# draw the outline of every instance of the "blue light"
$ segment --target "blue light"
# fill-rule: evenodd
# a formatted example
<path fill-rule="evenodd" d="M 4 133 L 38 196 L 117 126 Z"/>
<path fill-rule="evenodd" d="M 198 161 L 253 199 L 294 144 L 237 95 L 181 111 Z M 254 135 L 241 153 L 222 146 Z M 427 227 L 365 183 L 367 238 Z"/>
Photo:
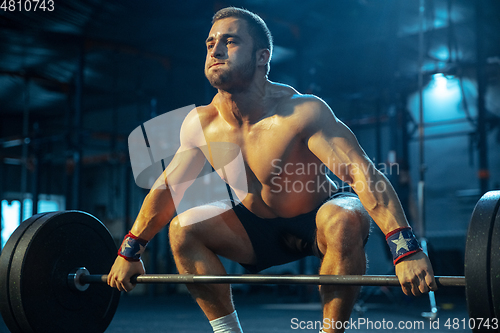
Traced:
<path fill-rule="evenodd" d="M 432 56 L 441 61 L 446 61 L 449 59 L 450 55 L 449 49 L 447 45 L 441 45 L 437 47 L 430 50 L 429 52 Z"/>
<path fill-rule="evenodd" d="M 464 112 L 462 106 L 462 95 L 460 87 L 460 80 L 456 77 L 444 74 L 445 73 L 438 73 L 433 75 L 432 76 L 430 82 L 423 88 L 424 110 L 424 114 L 425 122 L 436 122 L 464 118 Z M 418 108 L 419 102 L 418 93 L 414 93 L 408 101 L 409 107 L 416 118 L 418 116 Z M 470 85 L 470 81 L 466 81 L 466 86 Z M 428 128 L 428 132 L 432 132 L 432 129 Z M 442 129 L 434 128 L 437 131 Z"/>
<path fill-rule="evenodd" d="M 424 96 L 426 115 L 426 121 L 439 121 L 459 118 L 464 116 L 463 115 L 460 107 L 462 96 L 459 83 L 459 79 L 453 76 L 448 76 L 443 73 L 439 73 L 432 75 L 432 79 L 424 90 Z"/>
<path fill-rule="evenodd" d="M 446 93 L 448 89 L 448 80 L 446 76 L 442 73 L 437 73 L 432 76 L 433 82 L 433 88 L 436 93 Z"/>

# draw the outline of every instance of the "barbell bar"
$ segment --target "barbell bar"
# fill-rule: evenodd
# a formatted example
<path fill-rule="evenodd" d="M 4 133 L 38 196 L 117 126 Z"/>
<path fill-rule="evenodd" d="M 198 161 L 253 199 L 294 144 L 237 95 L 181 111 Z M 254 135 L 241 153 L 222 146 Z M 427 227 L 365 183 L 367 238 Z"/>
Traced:
<path fill-rule="evenodd" d="M 64 211 L 39 214 L 24 221 L 14 232 L 6 244 L 0 256 L 0 311 L 9 330 L 14 333 L 104 332 L 110 323 L 117 309 L 120 292 L 106 285 L 107 275 L 90 274 L 90 272 L 108 272 L 113 263 L 117 252 L 116 244 L 106 227 L 92 215 L 78 211 Z M 469 318 L 498 319 L 500 315 L 500 264 L 498 259 L 500 251 L 500 191 L 492 191 L 485 194 L 476 205 L 470 221 L 465 252 L 465 276 L 437 276 L 436 281 L 439 287 L 465 287 Z M 145 275 L 131 278 L 132 283 L 189 283 L 270 284 L 310 284 L 323 285 L 327 284 L 369 286 L 400 286 L 396 276 L 349 275 L 345 276 L 325 275 L 226 275 L 222 276 L 165 274 L 157 275 Z M 473 332 L 492 332 L 476 327 Z"/>
<path fill-rule="evenodd" d="M 280 284 L 338 285 L 365 286 L 400 286 L 398 278 L 393 275 L 269 275 L 255 274 L 233 275 L 205 275 L 183 274 L 144 274 L 146 275 L 135 276 L 131 278 L 131 283 L 148 284 L 166 283 L 169 284 Z M 77 271 L 68 275 L 68 284 L 78 286 L 77 291 L 91 283 L 106 283 L 108 275 L 91 275 L 85 267 L 80 267 Z M 435 276 L 438 287 L 466 287 L 466 282 L 464 276 Z"/>

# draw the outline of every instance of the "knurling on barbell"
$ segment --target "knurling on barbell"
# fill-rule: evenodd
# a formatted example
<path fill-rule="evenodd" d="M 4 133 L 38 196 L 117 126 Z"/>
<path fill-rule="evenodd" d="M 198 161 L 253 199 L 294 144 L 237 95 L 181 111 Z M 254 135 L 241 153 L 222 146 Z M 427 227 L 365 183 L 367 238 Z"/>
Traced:
<path fill-rule="evenodd" d="M 88 332 L 104 332 L 109 325 L 117 309 L 120 293 L 116 290 L 105 285 L 107 275 L 94 275 L 89 273 L 108 272 L 116 256 L 117 248 L 107 228 L 97 219 L 89 214 L 78 211 L 63 211 L 35 215 L 23 222 L 8 240 L 0 256 L 0 311 L 8 328 L 13 332 L 31 333 Z M 498 319 L 500 302 L 500 259 L 500 191 L 492 191 L 484 195 L 478 202 L 472 215 L 467 237 L 465 260 L 465 277 L 436 277 L 440 287 L 455 286 L 465 287 L 470 318 Z M 241 283 L 264 284 L 327 284 L 397 286 L 399 282 L 395 276 L 347 276 L 297 275 L 271 276 L 267 275 L 211 276 L 166 274 L 162 275 L 145 275 L 134 277 L 136 283 Z M 494 332 L 480 329 L 474 328 L 474 332 Z"/>

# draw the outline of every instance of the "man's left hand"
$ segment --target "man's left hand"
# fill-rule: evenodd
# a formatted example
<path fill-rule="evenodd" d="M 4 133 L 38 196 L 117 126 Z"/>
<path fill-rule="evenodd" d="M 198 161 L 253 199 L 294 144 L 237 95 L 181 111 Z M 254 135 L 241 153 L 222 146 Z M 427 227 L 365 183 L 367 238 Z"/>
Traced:
<path fill-rule="evenodd" d="M 403 259 L 398 263 L 396 265 L 396 273 L 404 293 L 409 296 L 412 295 L 419 296 L 424 293 L 437 290 L 437 285 L 434 277 L 434 273 L 430 261 L 424 252 L 419 252 Z"/>

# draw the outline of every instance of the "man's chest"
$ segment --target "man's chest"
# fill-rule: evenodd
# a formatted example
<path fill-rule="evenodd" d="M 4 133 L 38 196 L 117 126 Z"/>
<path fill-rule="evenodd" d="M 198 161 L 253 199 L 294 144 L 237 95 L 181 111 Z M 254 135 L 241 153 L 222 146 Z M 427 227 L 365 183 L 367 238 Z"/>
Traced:
<path fill-rule="evenodd" d="M 232 129 L 220 127 L 209 127 L 205 129 L 205 138 L 209 147 L 205 153 L 207 159 L 216 170 L 222 165 L 229 165 L 239 157 L 243 163 L 232 163 L 246 170 L 236 170 L 230 167 L 226 168 L 234 174 L 243 171 L 251 178 L 256 178 L 262 183 L 268 183 L 270 178 L 277 173 L 284 165 L 295 164 L 302 159 L 308 159 L 308 149 L 296 127 L 285 122 L 275 121 L 269 121 L 256 124 L 249 128 Z"/>

